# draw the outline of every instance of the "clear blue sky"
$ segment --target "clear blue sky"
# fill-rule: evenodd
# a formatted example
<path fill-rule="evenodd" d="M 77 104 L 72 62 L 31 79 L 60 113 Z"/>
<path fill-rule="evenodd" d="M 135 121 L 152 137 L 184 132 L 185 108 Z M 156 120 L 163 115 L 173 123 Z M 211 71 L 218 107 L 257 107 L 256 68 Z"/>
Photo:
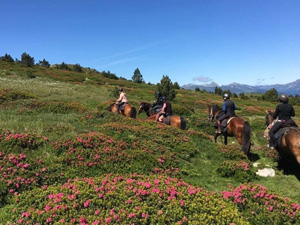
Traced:
<path fill-rule="evenodd" d="M 78 63 L 82 66 L 94 68 L 100 71 L 109 71 L 130 80 L 135 69 L 139 68 L 146 82 L 158 83 L 163 75 L 168 75 L 174 83 L 176 81 L 181 85 L 190 83 L 201 84 L 209 83 L 213 81 L 220 85 L 234 82 L 253 85 L 266 84 L 284 84 L 300 78 L 300 0 L 294 0 L 114 0 L 53 0 L 49 1 L 31 0 L 0 0 L 0 57 L 7 53 L 14 58 L 20 59 L 23 52 L 30 54 L 37 62 L 45 58 L 51 64 L 66 62 L 73 64 Z"/>

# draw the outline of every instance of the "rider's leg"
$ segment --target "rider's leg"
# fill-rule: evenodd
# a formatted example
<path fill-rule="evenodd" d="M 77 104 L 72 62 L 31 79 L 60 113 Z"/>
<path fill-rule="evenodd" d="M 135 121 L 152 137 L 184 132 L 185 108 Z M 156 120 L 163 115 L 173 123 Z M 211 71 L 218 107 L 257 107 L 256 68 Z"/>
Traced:
<path fill-rule="evenodd" d="M 269 133 L 269 146 L 270 148 L 274 148 L 275 146 L 275 141 L 276 141 L 274 137 L 275 133 L 282 127 L 282 123 L 280 122 L 276 122 L 270 130 Z"/>
<path fill-rule="evenodd" d="M 217 120 L 217 131 L 215 132 L 220 133 L 221 133 L 221 121 L 219 120 Z"/>
<path fill-rule="evenodd" d="M 164 117 L 163 113 L 159 118 L 159 122 L 161 122 L 162 124 Z"/>

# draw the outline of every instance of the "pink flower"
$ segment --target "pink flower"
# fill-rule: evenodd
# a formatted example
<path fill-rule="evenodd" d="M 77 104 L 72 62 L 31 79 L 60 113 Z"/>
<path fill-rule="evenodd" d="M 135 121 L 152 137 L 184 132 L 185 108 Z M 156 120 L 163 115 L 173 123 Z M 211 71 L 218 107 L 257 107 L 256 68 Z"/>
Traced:
<path fill-rule="evenodd" d="M 148 218 L 148 215 L 144 213 L 142 213 L 142 218 Z"/>
<path fill-rule="evenodd" d="M 136 216 L 136 213 L 131 213 L 127 216 L 130 218 L 132 218 Z"/>
<path fill-rule="evenodd" d="M 113 218 L 109 217 L 105 219 L 106 223 L 110 223 L 112 219 Z"/>
<path fill-rule="evenodd" d="M 46 220 L 47 223 L 50 223 L 52 220 L 49 216 Z"/>
<path fill-rule="evenodd" d="M 45 211 L 50 211 L 51 207 L 48 205 L 45 206 Z"/>
<path fill-rule="evenodd" d="M 160 209 L 158 212 L 159 215 L 162 215 L 163 213 L 162 209 L 161 211 Z"/>
<path fill-rule="evenodd" d="M 90 200 L 88 200 L 84 203 L 84 207 L 87 208 L 89 206 L 90 202 Z"/>
<path fill-rule="evenodd" d="M 98 208 L 95 212 L 95 215 L 99 215 L 100 214 L 100 210 Z"/>

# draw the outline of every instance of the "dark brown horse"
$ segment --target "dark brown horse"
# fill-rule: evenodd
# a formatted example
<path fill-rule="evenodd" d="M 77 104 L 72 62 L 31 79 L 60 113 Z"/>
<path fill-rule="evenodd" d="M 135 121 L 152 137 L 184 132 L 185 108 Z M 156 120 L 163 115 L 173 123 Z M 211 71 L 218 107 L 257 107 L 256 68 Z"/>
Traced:
<path fill-rule="evenodd" d="M 277 152 L 278 151 L 281 158 L 285 157 L 287 153 L 288 154 L 294 158 L 300 166 L 300 129 L 297 127 L 289 127 L 285 132 L 281 140 L 281 147 L 276 147 Z M 266 110 L 266 122 L 267 128 L 264 133 L 264 135 L 267 139 L 269 138 L 268 134 L 274 120 L 274 116 L 273 118 L 274 112 L 272 111 Z"/>
<path fill-rule="evenodd" d="M 119 110 L 119 113 L 127 117 L 136 118 L 136 110 L 134 106 L 133 108 L 133 106 L 129 104 L 125 104 L 124 106 L 124 110 Z M 110 105 L 107 109 L 109 111 L 114 113 L 118 113 L 117 110 L 117 105 L 114 103 Z"/>
<path fill-rule="evenodd" d="M 183 117 L 181 117 L 176 115 L 172 115 L 171 117 L 170 115 L 170 125 L 177 128 L 184 130 L 186 129 L 186 123 Z M 147 120 L 154 121 L 155 121 L 156 117 L 157 114 L 155 114 L 147 118 Z"/>
<path fill-rule="evenodd" d="M 147 115 L 148 117 L 153 115 L 157 113 L 160 110 L 156 110 L 159 108 L 156 109 L 152 107 L 152 104 L 145 102 L 141 102 L 139 106 L 139 108 L 138 113 L 140 114 L 143 110 Z"/>
<path fill-rule="evenodd" d="M 242 145 L 242 150 L 244 154 L 248 156 L 250 152 L 251 142 L 250 138 L 251 134 L 251 128 L 248 122 L 238 117 L 232 117 L 227 125 L 227 131 L 224 133 L 222 133 L 224 137 L 224 144 L 227 145 L 227 137 L 235 137 L 240 145 Z M 209 106 L 208 104 L 209 112 L 209 116 L 208 118 L 210 122 L 213 122 L 216 118 L 216 117 L 222 113 L 222 111 L 217 105 Z M 215 142 L 217 142 L 217 137 L 222 134 L 216 133 L 214 137 Z"/>

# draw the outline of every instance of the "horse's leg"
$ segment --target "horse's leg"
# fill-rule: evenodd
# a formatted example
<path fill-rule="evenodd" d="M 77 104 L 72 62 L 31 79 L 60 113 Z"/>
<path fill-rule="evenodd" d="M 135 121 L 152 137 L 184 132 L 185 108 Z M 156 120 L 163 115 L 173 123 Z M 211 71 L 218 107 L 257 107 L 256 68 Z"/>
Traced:
<path fill-rule="evenodd" d="M 214 139 L 216 144 L 217 143 L 217 139 L 220 134 L 221 133 L 215 133 Z"/>
<path fill-rule="evenodd" d="M 224 144 L 227 145 L 228 144 L 227 139 L 227 134 L 224 134 Z"/>

